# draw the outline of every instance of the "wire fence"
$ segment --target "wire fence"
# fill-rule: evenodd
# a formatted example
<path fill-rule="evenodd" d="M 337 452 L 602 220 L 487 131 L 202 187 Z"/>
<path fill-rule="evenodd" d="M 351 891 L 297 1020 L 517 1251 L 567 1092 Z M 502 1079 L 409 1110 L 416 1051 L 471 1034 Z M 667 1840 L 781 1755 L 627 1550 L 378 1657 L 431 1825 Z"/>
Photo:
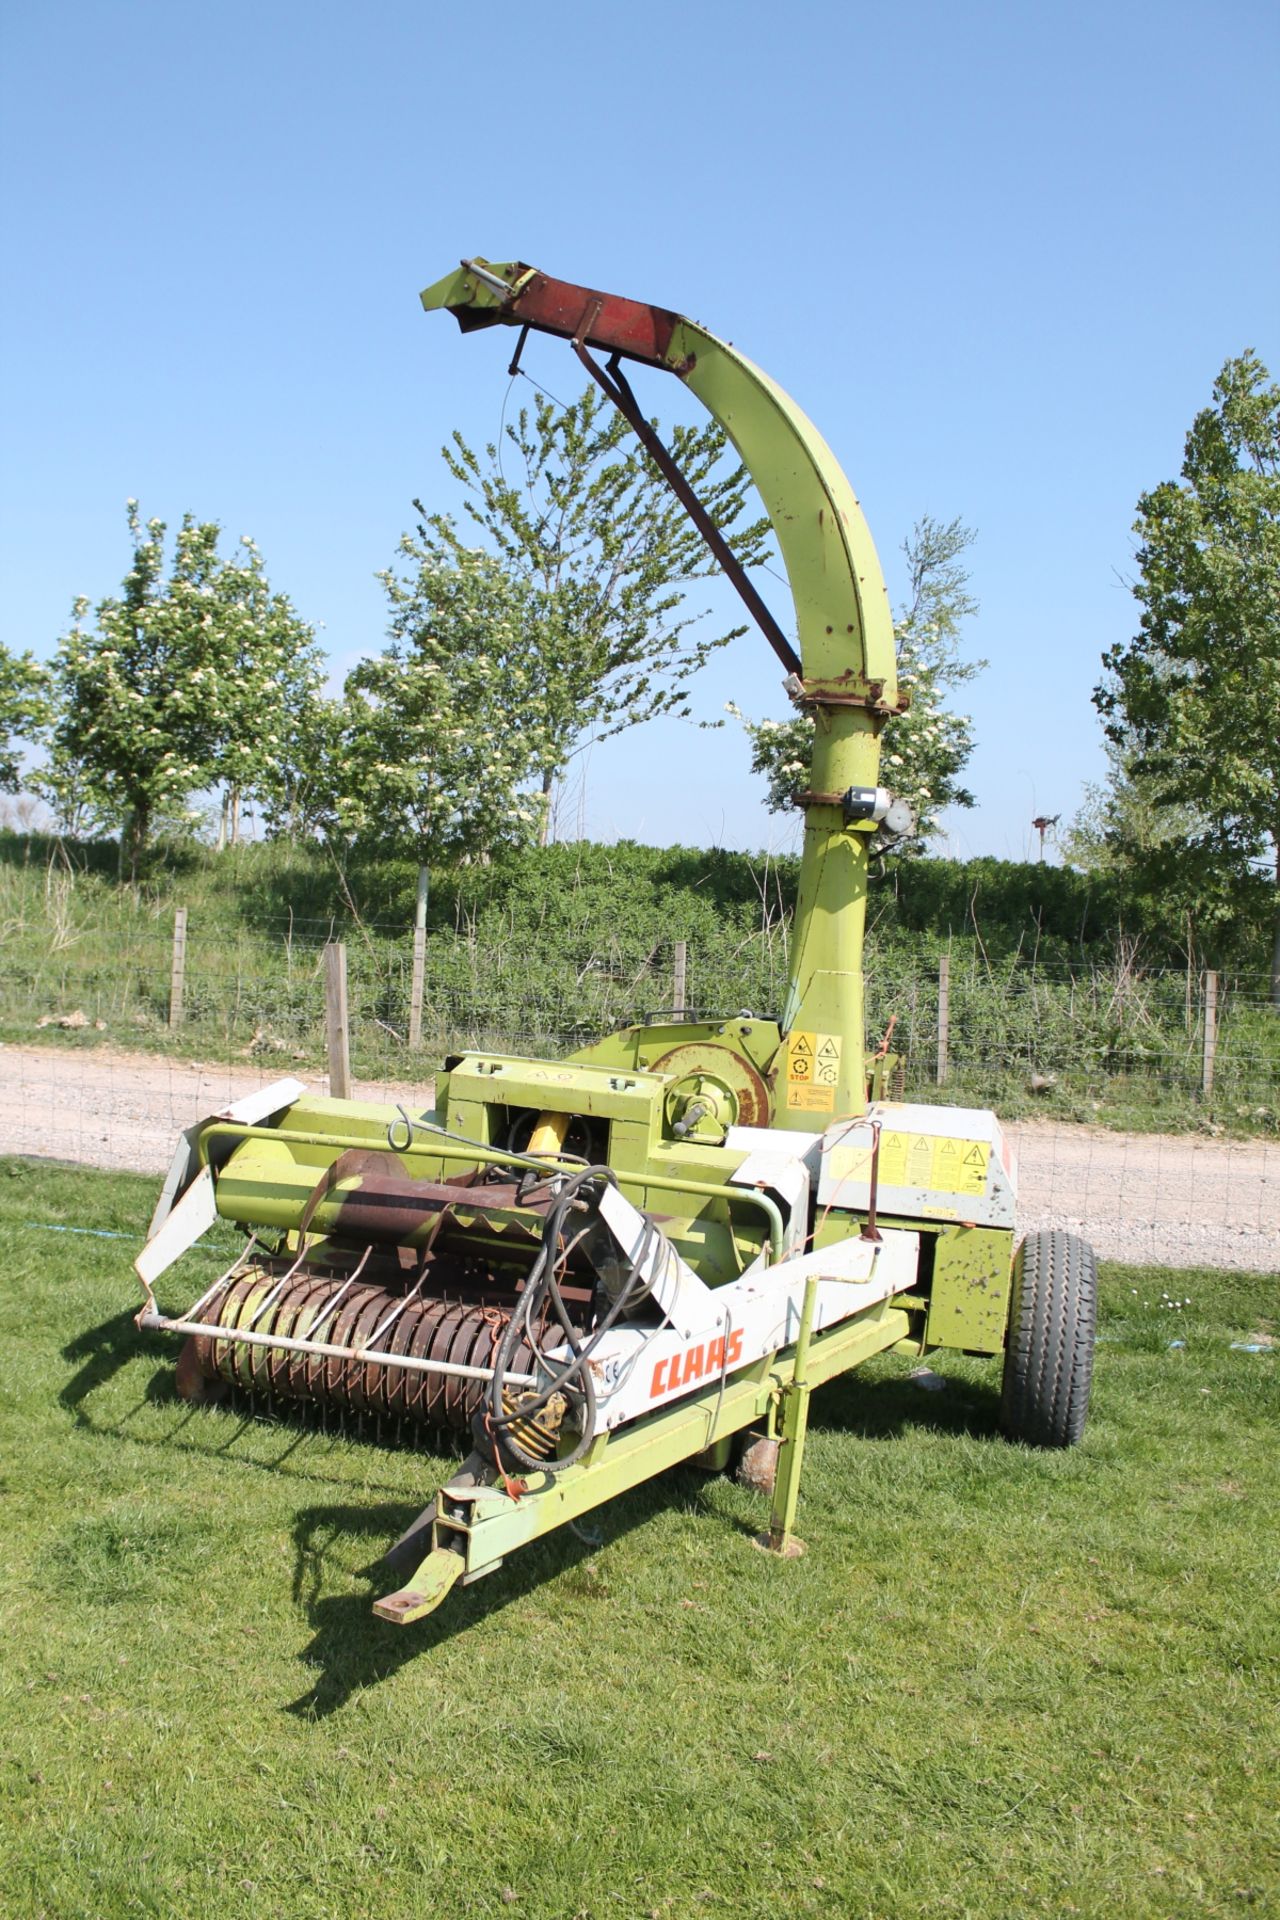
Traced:
<path fill-rule="evenodd" d="M 1039 1117 L 1007 1125 L 1019 1158 L 1019 1226 L 1065 1228 L 1086 1235 L 1105 1259 L 1177 1269 L 1208 1266 L 1280 1273 L 1280 1143 L 1264 1139 L 1231 1140 L 1198 1134 L 1127 1134 Z M 9 1043 L 0 1048 L 0 1151 L 160 1176 L 184 1128 L 287 1072 L 319 1092 L 327 1091 L 327 1077 L 312 1066 L 277 1056 L 212 1060 L 119 1050 L 112 1046 L 40 1046 Z M 430 1075 L 389 1079 L 363 1072 L 354 1089 L 361 1098 L 425 1105 L 431 1097 Z"/>
<path fill-rule="evenodd" d="M 1020 958 L 994 962 L 977 953 L 951 954 L 926 973 L 892 952 L 868 968 L 868 1022 L 873 1034 L 893 1020 L 892 1045 L 904 1058 L 906 1083 L 918 1094 L 930 1080 L 950 1098 L 971 1097 L 987 1105 L 1002 1097 L 1024 1112 L 1037 1105 L 1082 1119 L 1104 1116 L 1134 1126 L 1194 1120 L 1274 1134 L 1280 1121 L 1280 1010 L 1272 1002 L 1264 980 L 1215 973 L 1138 970 L 1123 964 L 1044 967 Z"/>
<path fill-rule="evenodd" d="M 682 1002 L 691 1013 L 771 1013 L 780 1005 L 787 974 L 786 925 L 714 940 L 647 939 L 622 927 L 614 939 L 536 943 L 518 929 L 434 928 L 422 935 L 416 968 L 413 929 L 349 928 L 285 918 L 233 933 L 157 920 L 16 937 L 0 925 L 0 1149 L 158 1173 L 182 1128 L 267 1080 L 289 1073 L 320 1089 L 327 1087 L 325 949 L 335 934 L 346 939 L 351 1069 L 361 1097 L 425 1101 L 433 1073 L 450 1053 L 472 1048 L 552 1055 Z M 1022 1222 L 1078 1227 L 1113 1259 L 1280 1269 L 1280 1018 L 1262 980 L 1091 963 L 1045 966 L 1023 955 L 992 960 L 976 945 L 935 956 L 872 938 L 866 958 L 866 1023 L 870 1046 L 885 1037 L 898 1063 L 892 1090 L 909 1098 L 997 1109 L 1020 1145 Z M 412 1017 L 420 973 L 420 1023 Z"/>
<path fill-rule="evenodd" d="M 1129 1126 L 1195 1118 L 1263 1133 L 1280 1130 L 1280 1014 L 1260 977 L 1142 969 L 1126 964 L 1043 965 L 1021 954 L 994 960 L 974 946 L 929 959 L 903 943 L 870 941 L 866 960 L 866 1026 L 872 1047 L 886 1034 L 911 1097 L 1007 1104 L 1077 1118 L 1119 1115 Z M 356 1073 L 404 1075 L 468 1047 L 536 1053 L 563 1051 L 626 1023 L 681 1005 L 708 1014 L 775 1012 L 783 1000 L 788 960 L 785 928 L 707 942 L 644 938 L 623 930 L 607 941 L 558 937 L 540 944 L 524 930 L 431 929 L 421 940 L 416 1020 L 414 932 L 366 927 L 345 935 L 352 1058 Z M 325 1051 L 324 952 L 335 925 L 286 921 L 230 934 L 152 922 L 0 944 L 0 1034 L 8 1039 L 78 1030 L 117 1042 L 234 1058 L 277 1055 L 319 1060 Z"/>

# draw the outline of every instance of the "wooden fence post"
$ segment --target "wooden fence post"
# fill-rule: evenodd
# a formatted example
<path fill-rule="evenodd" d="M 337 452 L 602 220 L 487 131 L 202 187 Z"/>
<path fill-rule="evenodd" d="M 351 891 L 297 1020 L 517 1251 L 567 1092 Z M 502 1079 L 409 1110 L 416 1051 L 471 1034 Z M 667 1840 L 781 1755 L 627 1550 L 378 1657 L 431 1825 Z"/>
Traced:
<path fill-rule="evenodd" d="M 424 866 L 419 868 L 418 878 L 408 1030 L 408 1043 L 411 1050 L 420 1049 L 425 968 L 425 927 L 429 888 L 429 870 Z"/>
<path fill-rule="evenodd" d="M 346 949 L 344 944 L 330 942 L 324 947 L 327 1051 L 328 1057 L 329 1092 L 332 1097 L 343 1099 L 350 1098 L 351 1083 L 350 1068 Z"/>
<path fill-rule="evenodd" d="M 183 906 L 175 911 L 172 948 L 171 981 L 168 1024 L 171 1030 L 176 1028 L 182 1023 L 185 980 L 185 968 L 188 910 Z"/>
<path fill-rule="evenodd" d="M 674 1010 L 682 1012 L 686 1009 L 687 958 L 687 943 L 683 939 L 674 943 L 672 1006 Z"/>
<path fill-rule="evenodd" d="M 936 1084 L 941 1086 L 946 1084 L 948 1072 L 950 998 L 950 955 L 942 955 L 939 961 L 938 986 L 938 1015 Z"/>
<path fill-rule="evenodd" d="M 1218 975 L 1216 971 L 1207 971 L 1205 975 L 1202 1077 L 1202 1093 L 1206 1100 L 1212 1097 L 1218 1033 L 1217 999 Z"/>

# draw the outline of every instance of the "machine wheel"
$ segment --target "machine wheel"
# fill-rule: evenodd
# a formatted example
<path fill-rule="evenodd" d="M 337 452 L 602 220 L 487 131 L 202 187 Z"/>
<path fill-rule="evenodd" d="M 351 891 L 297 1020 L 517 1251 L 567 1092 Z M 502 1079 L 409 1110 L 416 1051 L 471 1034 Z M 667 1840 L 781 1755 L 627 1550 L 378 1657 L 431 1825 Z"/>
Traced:
<path fill-rule="evenodd" d="M 1064 1447 L 1076 1444 L 1083 1433 L 1091 1385 L 1097 1293 L 1096 1259 L 1091 1245 L 1074 1235 L 1054 1231 L 1027 1234 L 1015 1257 L 1002 1390 L 1001 1424 L 1009 1437 L 1039 1447 Z"/>

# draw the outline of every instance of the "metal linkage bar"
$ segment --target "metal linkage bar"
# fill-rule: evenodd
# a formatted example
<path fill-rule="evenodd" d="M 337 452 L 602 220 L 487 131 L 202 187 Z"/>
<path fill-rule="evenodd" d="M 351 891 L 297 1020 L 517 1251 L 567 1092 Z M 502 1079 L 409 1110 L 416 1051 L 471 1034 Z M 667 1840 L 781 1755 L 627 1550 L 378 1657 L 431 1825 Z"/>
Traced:
<path fill-rule="evenodd" d="M 376 1343 L 404 1312 L 411 1303 L 421 1295 L 425 1277 L 421 1274 L 411 1289 L 395 1302 L 392 1308 L 370 1335 L 370 1344 Z"/>
<path fill-rule="evenodd" d="M 231 1264 L 192 1305 L 188 1312 L 193 1315 L 206 1307 L 211 1301 L 230 1286 L 248 1266 L 251 1257 L 257 1246 L 257 1234 L 251 1236 L 245 1247 L 236 1257 Z"/>
<path fill-rule="evenodd" d="M 366 1248 L 354 1270 L 325 1306 L 317 1310 L 301 1339 L 315 1340 L 321 1326 L 336 1312 L 338 1306 L 351 1287 L 356 1284 L 373 1254 L 374 1249 L 371 1243 Z M 290 1279 L 302 1262 L 306 1249 L 304 1244 L 303 1252 L 290 1270 Z M 256 1325 L 259 1315 L 255 1314 L 251 1327 Z M 381 1332 L 380 1328 L 375 1330 L 374 1339 Z"/>
<path fill-rule="evenodd" d="M 729 543 L 670 452 L 644 416 L 614 353 L 604 370 L 577 337 L 572 343 L 578 358 L 626 420 L 686 512 L 788 674 L 800 676 L 803 671 L 801 659 L 732 550 Z"/>
<path fill-rule="evenodd" d="M 406 1625 L 433 1611 L 458 1580 L 470 1581 L 493 1570 L 511 1553 L 762 1418 L 796 1378 L 798 1346 L 743 1367 L 725 1386 L 718 1384 L 597 1439 L 586 1459 L 554 1476 L 530 1476 L 516 1500 L 494 1478 L 490 1464 L 474 1453 L 453 1481 L 439 1491 L 431 1515 L 431 1549 L 399 1590 L 375 1602 L 373 1612 L 395 1624 Z M 910 1333 L 910 1316 L 900 1308 L 883 1301 L 809 1340 L 805 1386 L 810 1389 L 890 1347 Z"/>
<path fill-rule="evenodd" d="M 373 1249 L 369 1248 L 362 1257 L 358 1267 L 338 1289 L 327 1304 L 316 1312 L 303 1338 L 314 1339 L 318 1334 L 321 1326 L 333 1315 L 344 1296 L 357 1281 Z"/>
<path fill-rule="evenodd" d="M 256 1232 L 225 1271 L 199 1296 L 187 1311 L 189 1316 L 197 1314 L 231 1286 L 247 1267 L 258 1243 Z M 141 1327 L 150 1323 L 147 1317 L 158 1312 L 152 1282 L 144 1277 L 143 1282 L 146 1299 L 143 1307 L 135 1317 L 135 1324 Z"/>
<path fill-rule="evenodd" d="M 257 1307 L 249 1324 L 249 1330 L 256 1328 L 258 1321 L 278 1297 L 281 1292 L 292 1280 L 302 1265 L 307 1253 L 306 1236 L 304 1232 L 299 1235 L 301 1244 L 297 1258 L 292 1264 L 280 1277 Z M 367 1249 L 360 1266 L 368 1259 L 371 1249 Z M 189 1309 L 189 1315 L 193 1315 L 196 1309 Z"/>
<path fill-rule="evenodd" d="M 182 1318 L 169 1318 L 150 1308 L 139 1316 L 137 1324 L 143 1328 L 208 1337 L 222 1342 L 267 1348 L 363 1364 L 381 1364 L 415 1372 L 486 1381 L 494 1379 L 493 1369 L 399 1355 L 366 1347 L 350 1348 L 326 1342 L 261 1333 Z M 539 1384 L 537 1375 L 506 1370 L 503 1377 L 506 1384 L 535 1387 Z"/>
<path fill-rule="evenodd" d="M 721 1185 L 714 1182 L 664 1175 L 647 1167 L 639 1171 L 617 1170 L 619 1187 L 646 1188 L 744 1204 L 763 1214 L 769 1223 L 770 1264 L 778 1264 L 783 1258 L 785 1228 L 780 1208 L 766 1193 L 753 1188 Z M 210 1140 L 229 1137 L 237 1144 L 247 1140 L 262 1140 L 284 1148 L 299 1146 L 350 1149 L 352 1139 L 315 1130 L 247 1125 L 218 1121 L 202 1128 L 199 1151 L 207 1163 Z M 386 1149 L 389 1157 L 453 1160 L 484 1165 L 508 1162 L 513 1156 L 485 1147 L 432 1134 L 427 1142 Z M 474 1207 L 478 1213 L 484 1210 L 484 1188 L 475 1189 Z"/>

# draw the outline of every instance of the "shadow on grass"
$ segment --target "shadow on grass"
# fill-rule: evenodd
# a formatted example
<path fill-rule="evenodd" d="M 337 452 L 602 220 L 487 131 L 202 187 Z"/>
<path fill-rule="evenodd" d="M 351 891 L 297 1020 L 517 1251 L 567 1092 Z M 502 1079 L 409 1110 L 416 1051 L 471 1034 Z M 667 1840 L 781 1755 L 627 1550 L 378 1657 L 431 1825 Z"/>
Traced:
<path fill-rule="evenodd" d="M 544 1581 L 578 1566 L 603 1544 L 560 1527 L 473 1586 L 454 1590 L 439 1613 L 402 1630 L 372 1615 L 373 1600 L 399 1585 L 407 1570 L 389 1567 L 382 1555 L 417 1516 L 419 1502 L 381 1501 L 365 1505 L 346 1500 L 301 1508 L 294 1522 L 294 1598 L 306 1611 L 313 1637 L 299 1657 L 317 1673 L 310 1686 L 284 1709 L 303 1718 L 323 1718 L 341 1709 L 354 1693 L 389 1679 L 409 1660 L 427 1654 L 530 1594 Z M 191 1408 L 176 1395 L 169 1341 L 137 1326 L 128 1310 L 77 1336 L 62 1349 L 63 1359 L 81 1364 L 58 1396 L 79 1424 L 99 1433 L 126 1437 L 123 1425 L 95 1422 L 86 1402 L 140 1356 L 162 1361 L 144 1388 L 143 1404 L 170 1408 L 181 1416 L 178 1429 L 151 1444 L 197 1452 L 210 1460 L 227 1457 L 248 1429 L 265 1426 L 262 1409 Z M 998 1436 L 999 1395 L 990 1387 L 952 1379 L 941 1393 L 927 1393 L 906 1379 L 860 1380 L 852 1373 L 816 1393 L 811 1413 L 812 1429 L 883 1441 L 919 1428 L 992 1440 Z M 709 1477 L 686 1465 L 672 1469 L 608 1504 L 607 1533 L 610 1544 L 670 1506 L 691 1505 L 716 1523 L 752 1535 L 767 1524 L 768 1500 L 760 1500 L 758 1517 L 729 1516 L 704 1499 Z M 290 1456 L 324 1430 L 313 1412 L 284 1407 L 271 1424 L 290 1435 L 285 1452 L 272 1462 L 240 1456 L 240 1464 L 303 1478 L 320 1478 Z M 376 1547 L 376 1557 L 360 1569 L 361 1591 L 327 1594 L 327 1559 L 337 1543 L 354 1541 Z M 454 1467 L 446 1458 L 423 1455 L 427 1479 L 447 1479 Z"/>
<path fill-rule="evenodd" d="M 84 1406 L 87 1398 L 140 1356 L 164 1357 L 168 1349 L 161 1336 L 153 1331 L 140 1329 L 136 1324 L 133 1311 L 126 1309 L 91 1329 L 87 1329 L 62 1348 L 62 1358 L 69 1362 L 82 1362 L 77 1372 L 59 1393 L 60 1404 L 74 1415 L 78 1424 L 100 1431 Z"/>
<path fill-rule="evenodd" d="M 892 1439 L 908 1431 L 924 1430 L 991 1440 L 1000 1439 L 1000 1388 L 948 1377 L 942 1389 L 929 1392 L 905 1377 L 871 1381 L 860 1380 L 856 1369 L 824 1386 L 814 1396 L 810 1419 L 812 1429 L 843 1433 L 870 1440 Z"/>
<path fill-rule="evenodd" d="M 79 1426 L 96 1435 L 215 1461 L 231 1458 L 238 1466 L 331 1486 L 348 1483 L 314 1463 L 315 1444 L 330 1441 L 354 1442 L 378 1450 L 423 1452 L 420 1432 L 385 1432 L 355 1417 L 346 1420 L 305 1404 L 256 1401 L 235 1390 L 222 1402 L 204 1407 L 184 1400 L 176 1391 L 173 1336 L 136 1327 L 131 1311 L 125 1311 L 77 1336 L 61 1350 L 64 1360 L 83 1363 L 57 1396 Z M 159 1362 L 135 1402 L 114 1418 L 96 1419 L 89 1405 L 92 1396 L 141 1357 Z M 130 1423 L 144 1407 L 169 1412 L 174 1418 L 165 1432 L 141 1432 Z M 240 1443 L 261 1435 L 281 1436 L 284 1445 L 268 1460 L 241 1449 Z M 429 1454 L 430 1473 L 448 1475 L 457 1461 L 436 1453 Z M 384 1484 L 377 1491 L 394 1491 Z"/>
<path fill-rule="evenodd" d="M 417 1507 L 395 1504 L 364 1506 L 346 1504 L 309 1507 L 300 1512 L 295 1523 L 295 1599 L 305 1606 L 314 1636 L 299 1658 L 320 1671 L 310 1687 L 284 1710 L 303 1718 L 323 1718 L 339 1710 L 355 1692 L 390 1679 L 407 1661 L 423 1656 L 529 1593 L 555 1574 L 578 1564 L 599 1547 L 564 1527 L 520 1552 L 519 1556 L 468 1588 L 455 1588 L 439 1612 L 407 1627 L 396 1627 L 372 1614 L 372 1601 L 399 1586 L 406 1569 L 390 1567 L 382 1553 L 359 1572 L 366 1585 L 364 1592 L 335 1595 L 322 1593 L 326 1549 L 338 1536 L 376 1539 L 387 1548 L 417 1516 Z M 651 1504 L 625 1517 L 621 1528 L 611 1529 L 611 1540 L 649 1516 Z"/>
<path fill-rule="evenodd" d="M 999 1387 L 950 1378 L 940 1392 L 926 1392 L 907 1378 L 866 1381 L 856 1369 L 816 1391 L 810 1420 L 814 1429 L 842 1432 L 869 1439 L 885 1439 L 912 1428 L 993 1438 L 999 1433 Z M 160 1333 L 137 1328 L 132 1311 L 127 1309 L 78 1335 L 61 1350 L 64 1360 L 83 1363 L 58 1396 L 62 1405 L 74 1414 L 78 1422 L 99 1431 L 118 1431 L 118 1427 L 99 1428 L 85 1408 L 88 1397 L 141 1355 L 163 1362 L 147 1386 L 145 1397 L 150 1404 L 183 1406 L 175 1392 L 172 1341 Z M 273 1420 L 303 1435 L 327 1430 L 313 1410 L 287 1403 L 269 1409 Z M 221 1411 L 241 1415 L 241 1420 L 260 1423 L 267 1408 L 237 1396 Z M 377 1444 L 387 1444 L 392 1437 L 378 1433 L 365 1436 Z"/>
<path fill-rule="evenodd" d="M 384 1554 L 418 1515 L 418 1509 L 400 1504 L 314 1506 L 300 1511 L 294 1525 L 296 1555 L 294 1597 L 306 1609 L 314 1637 L 298 1657 L 320 1671 L 310 1687 L 284 1710 L 303 1718 L 323 1718 L 339 1710 L 355 1692 L 391 1678 L 407 1661 L 431 1652 L 531 1594 L 543 1583 L 578 1568 L 671 1505 L 690 1504 L 690 1494 L 705 1484 L 707 1475 L 678 1466 L 608 1503 L 605 1537 L 585 1531 L 599 1525 L 604 1507 L 585 1516 L 582 1532 L 566 1523 L 520 1550 L 519 1554 L 470 1586 L 455 1586 L 438 1612 L 406 1627 L 397 1627 L 372 1615 L 372 1602 L 410 1579 L 413 1562 L 390 1564 Z M 326 1553 L 341 1538 L 365 1539 L 375 1537 L 384 1551 L 358 1571 L 366 1590 L 338 1595 L 324 1593 Z"/>
<path fill-rule="evenodd" d="M 172 1342 L 157 1330 L 138 1328 L 132 1311 L 126 1310 L 77 1336 L 61 1349 L 63 1360 L 84 1362 L 58 1395 L 60 1404 L 73 1414 L 77 1424 L 95 1433 L 122 1436 L 125 1428 L 118 1422 L 105 1424 L 95 1420 L 86 1405 L 91 1395 L 107 1385 L 120 1372 L 140 1358 L 152 1358 L 160 1363 L 146 1384 L 140 1404 L 172 1408 L 186 1417 L 197 1410 L 180 1399 L 176 1391 Z"/>
<path fill-rule="evenodd" d="M 588 1540 L 564 1526 L 523 1548 L 513 1559 L 470 1587 L 455 1587 L 438 1613 L 402 1629 L 374 1617 L 372 1601 L 409 1579 L 411 1568 L 389 1565 L 382 1555 L 359 1570 L 364 1591 L 337 1595 L 324 1592 L 326 1554 L 341 1539 L 376 1539 L 388 1549 L 417 1514 L 404 1504 L 312 1506 L 301 1511 L 295 1523 L 295 1600 L 306 1608 L 314 1636 L 299 1657 L 320 1672 L 309 1688 L 285 1710 L 305 1718 L 323 1718 L 339 1710 L 355 1692 L 390 1679 L 407 1661 L 422 1656 L 481 1623 L 669 1507 L 692 1507 L 713 1524 L 753 1537 L 768 1526 L 769 1502 L 762 1496 L 755 1516 L 728 1514 L 708 1497 L 715 1478 L 687 1464 L 670 1469 L 607 1504 L 607 1541 Z M 927 1393 L 902 1379 L 860 1384 L 849 1378 L 826 1386 L 815 1398 L 810 1426 L 869 1440 L 891 1439 L 915 1428 L 998 1441 L 999 1395 L 988 1388 L 951 1380 L 941 1393 Z M 587 1516 L 587 1525 L 598 1524 L 602 1509 Z"/>

